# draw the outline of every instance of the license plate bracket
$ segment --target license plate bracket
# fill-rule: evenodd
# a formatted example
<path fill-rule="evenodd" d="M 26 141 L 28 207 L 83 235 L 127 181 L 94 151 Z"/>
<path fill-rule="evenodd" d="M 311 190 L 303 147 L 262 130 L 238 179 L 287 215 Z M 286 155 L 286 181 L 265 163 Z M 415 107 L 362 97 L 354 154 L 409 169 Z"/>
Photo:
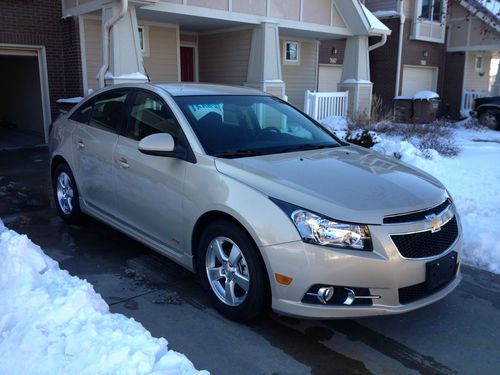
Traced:
<path fill-rule="evenodd" d="M 426 263 L 426 286 L 428 290 L 432 290 L 437 289 L 446 284 L 452 279 L 456 272 L 458 255 L 457 252 L 453 251 L 445 256 L 436 260 Z"/>

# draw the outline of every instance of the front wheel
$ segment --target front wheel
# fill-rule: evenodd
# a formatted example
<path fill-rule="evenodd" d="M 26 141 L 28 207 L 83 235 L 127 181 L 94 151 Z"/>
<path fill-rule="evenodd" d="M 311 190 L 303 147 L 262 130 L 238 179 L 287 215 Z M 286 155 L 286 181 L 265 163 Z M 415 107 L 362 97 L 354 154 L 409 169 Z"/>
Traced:
<path fill-rule="evenodd" d="M 209 294 L 213 304 L 220 313 L 233 320 L 240 321 L 248 321 L 260 314 L 266 306 L 268 294 L 268 286 L 265 266 L 252 239 L 241 229 L 235 224 L 229 221 L 221 220 L 213 223 L 206 228 L 202 235 L 198 251 L 198 271 L 202 284 Z"/>
<path fill-rule="evenodd" d="M 481 112 L 478 119 L 481 124 L 493 130 L 500 130 L 500 123 L 499 125 L 500 117 L 500 111 L 491 110 L 487 110 L 482 112 Z"/>
<path fill-rule="evenodd" d="M 69 224 L 76 224 L 80 222 L 82 215 L 79 204 L 79 196 L 78 191 L 72 172 L 67 164 L 61 164 L 56 167 L 54 172 L 52 181 L 54 197 L 58 212 L 62 219 Z"/>

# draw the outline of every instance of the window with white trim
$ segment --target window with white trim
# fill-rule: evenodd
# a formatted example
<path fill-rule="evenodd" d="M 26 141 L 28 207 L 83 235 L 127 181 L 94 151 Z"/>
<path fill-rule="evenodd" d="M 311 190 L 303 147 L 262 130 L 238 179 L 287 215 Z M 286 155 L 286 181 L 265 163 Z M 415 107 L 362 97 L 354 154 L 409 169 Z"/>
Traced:
<path fill-rule="evenodd" d="M 138 26 L 139 42 L 140 48 L 143 53 L 145 52 L 145 31 L 144 26 Z"/>
<path fill-rule="evenodd" d="M 483 55 L 476 55 L 475 58 L 475 65 L 474 65 L 476 73 L 477 72 L 483 72 L 484 68 L 484 60 Z"/>
<path fill-rule="evenodd" d="M 287 64 L 300 64 L 300 42 L 296 41 L 285 41 L 284 46 L 284 54 L 283 52 L 284 59 L 284 63 Z"/>
<path fill-rule="evenodd" d="M 444 6 L 444 2 L 441 0 L 421 0 L 420 13 L 419 17 L 424 20 L 432 21 L 436 22 L 440 22 L 442 21 Z"/>

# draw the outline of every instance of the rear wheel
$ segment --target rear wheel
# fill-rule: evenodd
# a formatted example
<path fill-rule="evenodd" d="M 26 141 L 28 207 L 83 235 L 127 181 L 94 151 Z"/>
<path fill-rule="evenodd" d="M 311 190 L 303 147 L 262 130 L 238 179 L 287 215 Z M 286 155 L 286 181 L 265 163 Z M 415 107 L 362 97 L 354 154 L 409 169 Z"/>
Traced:
<path fill-rule="evenodd" d="M 500 111 L 496 110 L 486 110 L 482 112 L 481 112 L 479 116 L 479 122 L 483 125 L 493 130 L 500 130 Z"/>
<path fill-rule="evenodd" d="M 78 189 L 71 171 L 68 165 L 64 163 L 57 166 L 54 172 L 52 181 L 54 197 L 58 212 L 62 219 L 69 224 L 78 224 L 81 220 L 82 214 L 80 210 Z"/>
<path fill-rule="evenodd" d="M 268 293 L 268 286 L 265 266 L 252 239 L 234 223 L 225 220 L 221 220 L 213 223 L 206 228 L 202 235 L 198 250 L 198 269 L 200 278 L 204 287 L 208 292 L 215 308 L 221 313 L 232 320 L 241 321 L 248 321 L 260 314 L 265 309 Z"/>

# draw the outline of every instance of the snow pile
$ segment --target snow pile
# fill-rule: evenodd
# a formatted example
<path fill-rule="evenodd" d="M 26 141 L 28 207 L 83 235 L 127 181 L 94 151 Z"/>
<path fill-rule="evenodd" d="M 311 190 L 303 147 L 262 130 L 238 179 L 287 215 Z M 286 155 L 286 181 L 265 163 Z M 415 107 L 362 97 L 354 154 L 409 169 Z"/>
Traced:
<path fill-rule="evenodd" d="M 192 363 L 183 355 L 168 349 L 165 338 L 155 338 L 137 322 L 120 314 L 112 314 L 105 302 L 89 283 L 71 275 L 66 271 L 59 269 L 57 262 L 44 254 L 42 250 L 25 236 L 5 228 L 0 219 L 0 319 L 0 373 L 5 374 L 141 374 L 208 374 L 204 371 L 198 373 Z"/>
<path fill-rule="evenodd" d="M 320 121 L 323 126 L 324 126 L 332 132 L 338 137 L 344 140 L 347 134 L 349 125 L 348 121 L 345 117 L 337 116 L 331 116 L 326 118 L 325 118 Z"/>

